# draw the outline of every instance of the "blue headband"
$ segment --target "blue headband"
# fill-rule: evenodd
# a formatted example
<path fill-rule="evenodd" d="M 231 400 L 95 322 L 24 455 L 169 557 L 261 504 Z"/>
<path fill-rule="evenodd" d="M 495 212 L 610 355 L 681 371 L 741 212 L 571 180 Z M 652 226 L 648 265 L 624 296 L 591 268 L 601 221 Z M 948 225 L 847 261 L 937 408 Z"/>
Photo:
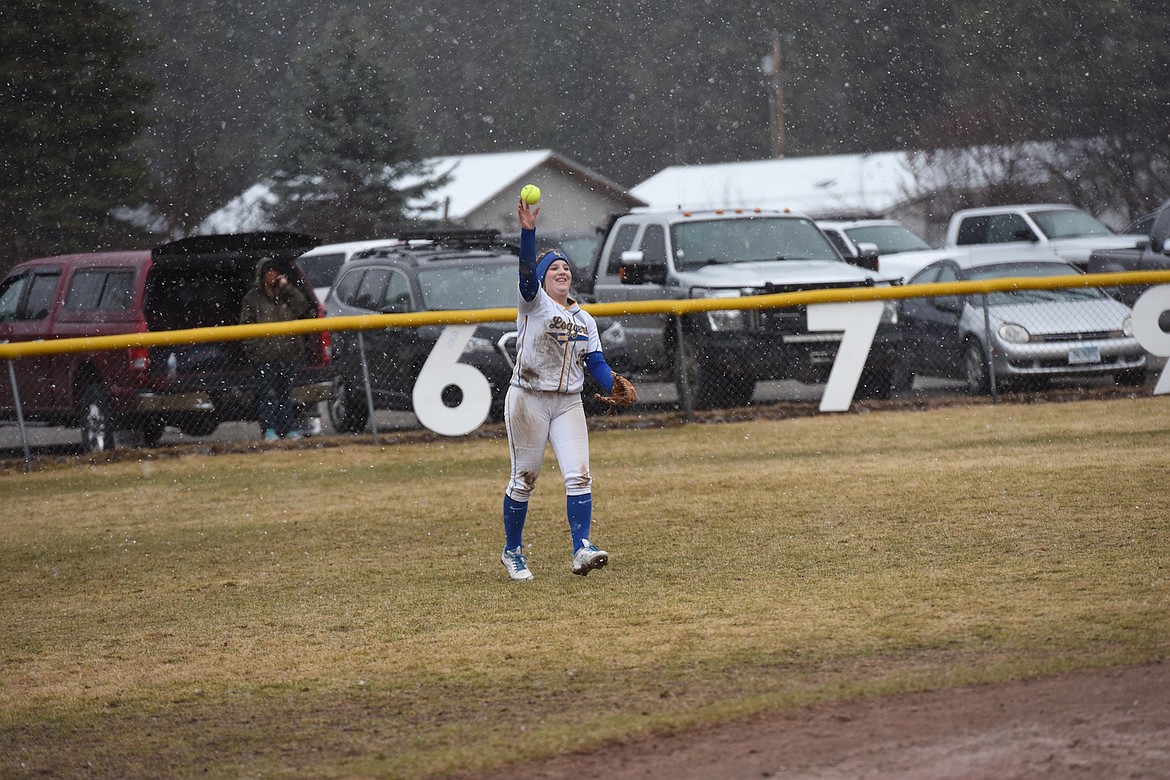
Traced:
<path fill-rule="evenodd" d="M 550 250 L 543 255 L 537 263 L 536 272 L 539 286 L 543 286 L 544 277 L 552 263 L 557 260 L 562 260 L 569 264 L 567 256 L 562 252 L 558 250 Z"/>

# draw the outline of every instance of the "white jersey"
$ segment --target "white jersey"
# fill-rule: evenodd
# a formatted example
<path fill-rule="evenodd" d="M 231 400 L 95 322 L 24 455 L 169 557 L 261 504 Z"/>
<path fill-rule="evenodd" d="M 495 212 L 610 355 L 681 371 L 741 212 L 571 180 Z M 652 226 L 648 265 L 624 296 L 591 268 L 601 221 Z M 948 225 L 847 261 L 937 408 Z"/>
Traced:
<path fill-rule="evenodd" d="M 510 384 L 524 389 L 565 393 L 581 393 L 584 381 L 583 359 L 586 354 L 602 350 L 596 322 L 590 314 L 584 311 L 571 298 L 566 308 L 554 301 L 541 286 L 532 302 L 518 295 L 517 340 L 517 357 Z"/>

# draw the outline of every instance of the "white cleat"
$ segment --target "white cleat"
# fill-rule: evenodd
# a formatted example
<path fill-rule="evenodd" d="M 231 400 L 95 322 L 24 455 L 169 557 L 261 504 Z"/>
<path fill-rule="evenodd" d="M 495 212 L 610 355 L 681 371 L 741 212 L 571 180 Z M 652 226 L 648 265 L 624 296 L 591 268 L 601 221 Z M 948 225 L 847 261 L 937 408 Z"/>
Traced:
<path fill-rule="evenodd" d="M 528 581 L 533 579 L 533 575 L 527 565 L 527 560 L 522 551 L 522 546 L 511 550 L 505 548 L 501 557 L 501 560 L 511 579 L 518 581 Z"/>
<path fill-rule="evenodd" d="M 573 574 L 585 576 L 592 570 L 604 567 L 608 562 L 609 554 L 605 551 L 598 548 L 585 539 L 581 548 L 573 555 L 572 564 L 572 570 Z"/>

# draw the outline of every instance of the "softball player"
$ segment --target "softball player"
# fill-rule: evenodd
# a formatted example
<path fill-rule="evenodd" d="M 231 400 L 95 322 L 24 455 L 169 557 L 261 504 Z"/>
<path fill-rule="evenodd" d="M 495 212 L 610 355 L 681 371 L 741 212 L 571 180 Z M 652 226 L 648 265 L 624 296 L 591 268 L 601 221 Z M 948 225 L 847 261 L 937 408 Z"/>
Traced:
<path fill-rule="evenodd" d="M 572 572 L 581 576 L 608 563 L 608 553 L 590 543 L 592 500 L 587 428 L 581 395 L 586 367 L 607 393 L 612 393 L 613 375 L 604 358 L 595 320 L 569 297 L 572 280 L 571 266 L 563 253 L 553 250 L 537 260 L 535 228 L 539 207 L 533 209 L 521 200 L 518 206 L 521 234 L 519 258 L 518 335 L 516 362 L 505 400 L 505 418 L 511 458 L 511 474 L 504 498 L 505 545 L 501 560 L 513 580 L 532 580 L 523 550 L 522 535 L 529 501 L 541 469 L 547 443 L 551 444 L 565 483 L 567 516 L 573 544 Z"/>

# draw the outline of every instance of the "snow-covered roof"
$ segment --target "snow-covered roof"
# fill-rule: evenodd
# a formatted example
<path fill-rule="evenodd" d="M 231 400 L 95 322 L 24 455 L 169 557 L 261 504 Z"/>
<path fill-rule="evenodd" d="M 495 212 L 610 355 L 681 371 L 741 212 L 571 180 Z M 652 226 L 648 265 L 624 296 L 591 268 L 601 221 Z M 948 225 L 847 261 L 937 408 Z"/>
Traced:
<path fill-rule="evenodd" d="M 656 209 L 665 208 L 701 209 L 742 207 L 785 208 L 813 215 L 884 213 L 905 200 L 915 187 L 906 152 L 881 153 L 782 158 L 755 161 L 669 167 L 633 187 L 630 192 Z"/>
<path fill-rule="evenodd" d="M 444 210 L 448 218 L 457 221 L 479 208 L 500 192 L 514 185 L 554 156 L 551 150 L 509 152 L 431 157 L 426 162 L 431 172 L 427 178 L 449 175 L 446 183 L 428 192 L 424 202 L 411 203 L 412 216 L 442 217 Z M 420 182 L 420 177 L 409 177 L 400 182 L 404 186 L 411 186 Z"/>
<path fill-rule="evenodd" d="M 397 182 L 398 187 L 413 186 L 423 180 L 449 174 L 445 183 L 429 191 L 425 197 L 408 203 L 407 215 L 414 218 L 445 218 L 454 222 L 459 222 L 502 192 L 515 188 L 539 167 L 550 165 L 577 178 L 586 185 L 609 194 L 629 207 L 641 205 L 640 201 L 632 196 L 621 186 L 551 150 L 538 150 L 429 157 L 423 162 L 430 173 L 424 177 L 416 176 L 404 177 Z M 272 229 L 264 217 L 264 206 L 275 202 L 275 197 L 266 181 L 253 186 L 207 218 L 196 232 L 203 233 L 241 232 Z"/>

